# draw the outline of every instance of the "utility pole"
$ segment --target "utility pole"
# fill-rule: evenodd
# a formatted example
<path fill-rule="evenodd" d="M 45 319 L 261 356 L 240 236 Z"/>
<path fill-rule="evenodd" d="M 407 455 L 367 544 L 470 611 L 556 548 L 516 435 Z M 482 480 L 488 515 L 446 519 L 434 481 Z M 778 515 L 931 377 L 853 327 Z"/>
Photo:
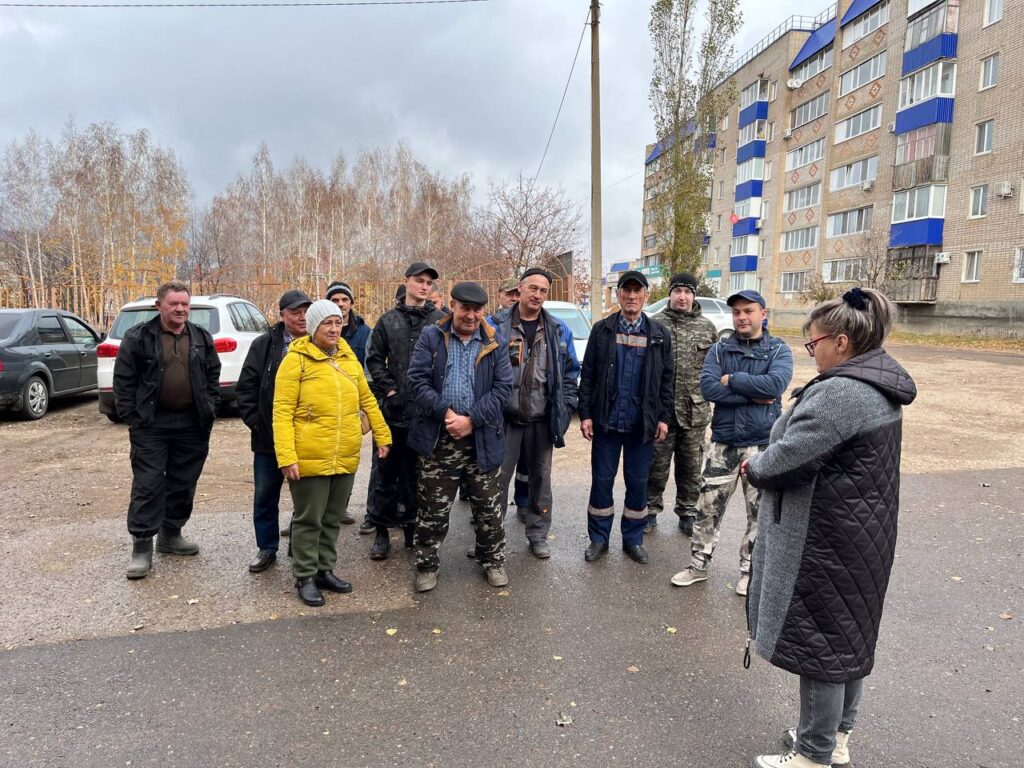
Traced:
<path fill-rule="evenodd" d="M 591 205 L 591 280 L 590 303 L 592 324 L 596 324 L 602 318 L 603 288 L 602 284 L 603 264 L 602 256 L 601 171 L 600 85 L 599 26 L 599 16 L 600 4 L 599 0 L 591 0 L 591 33 L 591 186 L 592 190 Z"/>

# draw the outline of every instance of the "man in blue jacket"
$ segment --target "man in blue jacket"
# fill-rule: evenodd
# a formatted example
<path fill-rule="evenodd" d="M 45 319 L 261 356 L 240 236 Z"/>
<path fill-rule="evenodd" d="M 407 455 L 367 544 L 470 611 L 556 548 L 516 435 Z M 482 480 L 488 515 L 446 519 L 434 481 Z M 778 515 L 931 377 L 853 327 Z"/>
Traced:
<path fill-rule="evenodd" d="M 742 482 L 747 512 L 747 524 L 740 548 L 740 575 L 736 588 L 737 594 L 746 596 L 750 577 L 751 555 L 757 532 L 757 510 L 760 494 L 739 471 L 740 464 L 768 445 L 770 429 L 781 413 L 781 397 L 791 380 L 793 372 L 792 351 L 782 340 L 770 335 L 764 327 L 767 314 L 763 297 L 755 290 L 742 290 L 730 296 L 727 302 L 732 309 L 735 334 L 714 344 L 706 356 L 700 378 L 701 391 L 706 401 L 714 403 L 712 438 L 705 461 L 702 486 L 698 506 L 699 516 L 693 527 L 690 566 L 672 577 L 672 584 L 685 587 L 706 580 L 725 509 L 738 483 Z"/>
<path fill-rule="evenodd" d="M 413 406 L 407 446 L 420 455 L 417 488 L 417 521 L 415 541 L 417 552 L 416 592 L 426 592 L 436 587 L 439 562 L 437 550 L 447 534 L 450 510 L 461 482 L 465 482 L 476 528 L 476 555 L 491 586 L 500 587 L 509 583 L 504 567 L 505 551 L 499 472 L 505 454 L 504 411 L 511 395 L 513 378 L 507 342 L 484 319 L 488 295 L 479 284 L 464 282 L 452 287 L 452 314 L 423 329 L 415 345 L 408 370 L 408 384 Z"/>

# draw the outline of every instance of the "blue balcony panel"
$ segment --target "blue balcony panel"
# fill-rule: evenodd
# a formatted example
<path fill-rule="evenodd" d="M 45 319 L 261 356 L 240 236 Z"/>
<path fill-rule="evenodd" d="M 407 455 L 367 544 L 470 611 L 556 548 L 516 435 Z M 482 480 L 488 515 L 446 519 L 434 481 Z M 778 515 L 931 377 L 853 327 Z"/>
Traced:
<path fill-rule="evenodd" d="M 705 234 L 703 235 L 702 244 L 706 246 L 710 244 L 711 240 L 711 236 L 709 234 Z"/>
<path fill-rule="evenodd" d="M 759 230 L 755 227 L 757 219 L 753 217 L 748 217 L 738 220 L 732 227 L 732 237 L 737 237 L 757 234 Z"/>
<path fill-rule="evenodd" d="M 942 33 L 921 45 L 903 54 L 902 69 L 902 76 L 907 75 L 931 63 L 944 58 L 957 58 L 957 33 Z"/>
<path fill-rule="evenodd" d="M 761 158 L 765 157 L 766 146 L 766 142 L 762 140 L 754 140 L 738 148 L 736 156 L 736 163 L 739 164 L 757 156 Z"/>
<path fill-rule="evenodd" d="M 890 230 L 889 247 L 899 247 L 925 245 L 941 245 L 943 241 L 944 219 L 929 218 L 924 219 L 892 224 Z"/>
<path fill-rule="evenodd" d="M 730 273 L 756 271 L 757 267 L 757 255 L 739 255 L 730 257 Z"/>
<path fill-rule="evenodd" d="M 810 58 L 832 44 L 835 38 L 837 23 L 837 19 L 833 17 L 810 35 L 797 55 L 789 66 L 789 70 L 791 71 Z"/>
<path fill-rule="evenodd" d="M 762 197 L 763 180 L 750 180 L 736 186 L 735 191 L 735 201 L 741 201 L 753 197 Z"/>
<path fill-rule="evenodd" d="M 768 101 L 756 101 L 740 111 L 739 116 L 738 127 L 742 128 L 758 119 L 767 119 L 768 113 Z"/>
<path fill-rule="evenodd" d="M 948 97 L 935 97 L 898 112 L 897 112 L 895 124 L 895 133 L 902 134 L 929 125 L 937 123 L 953 123 L 954 98 Z"/>
<path fill-rule="evenodd" d="M 855 0 L 853 2 L 841 19 L 840 26 L 844 26 L 858 17 L 880 4 L 884 0 Z"/>

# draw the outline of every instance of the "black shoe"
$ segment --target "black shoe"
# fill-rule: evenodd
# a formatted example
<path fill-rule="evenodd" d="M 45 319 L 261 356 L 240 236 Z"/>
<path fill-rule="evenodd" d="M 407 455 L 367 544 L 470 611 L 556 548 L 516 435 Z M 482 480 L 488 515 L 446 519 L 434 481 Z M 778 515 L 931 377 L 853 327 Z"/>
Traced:
<path fill-rule="evenodd" d="M 533 541 L 529 542 L 529 548 L 532 555 L 539 559 L 547 559 L 551 557 L 551 550 L 549 544 L 545 539 L 540 541 Z"/>
<path fill-rule="evenodd" d="M 248 564 L 248 570 L 253 573 L 258 573 L 266 570 L 272 564 L 276 561 L 277 555 L 276 550 L 260 549 L 253 560 Z"/>
<path fill-rule="evenodd" d="M 127 570 L 127 578 L 131 580 L 143 578 L 149 573 L 152 567 L 154 543 L 152 537 L 133 537 L 133 550 Z"/>
<path fill-rule="evenodd" d="M 635 544 L 631 545 L 624 545 L 623 550 L 629 558 L 640 564 L 647 564 L 649 561 L 649 556 L 645 548 L 639 544 Z"/>
<path fill-rule="evenodd" d="M 358 533 L 361 535 L 366 535 L 375 532 L 376 526 L 368 519 L 364 518 L 358 529 Z"/>
<path fill-rule="evenodd" d="M 350 593 L 353 589 L 352 584 L 337 577 L 333 572 L 329 571 L 319 571 L 314 578 L 314 582 L 317 587 L 333 592 L 340 593 Z"/>
<path fill-rule="evenodd" d="M 646 519 L 644 528 L 643 532 L 646 534 L 650 533 L 656 528 L 658 524 L 656 515 L 648 515 Z"/>
<path fill-rule="evenodd" d="M 679 519 L 679 528 L 685 535 L 692 538 L 693 532 L 694 518 L 690 517 L 684 517 Z"/>
<path fill-rule="evenodd" d="M 370 552 L 370 560 L 384 560 L 388 558 L 391 548 L 389 534 L 387 528 L 379 527 Z"/>
<path fill-rule="evenodd" d="M 609 546 L 607 542 L 592 541 L 590 545 L 586 548 L 584 556 L 586 562 L 594 562 L 608 552 Z"/>
<path fill-rule="evenodd" d="M 282 537 L 290 537 L 291 533 L 291 528 L 290 524 L 284 527 L 280 528 L 279 535 Z"/>
<path fill-rule="evenodd" d="M 296 580 L 295 585 L 300 600 L 307 605 L 314 607 L 319 607 L 325 604 L 324 598 L 317 586 L 313 577 L 307 577 Z"/>
<path fill-rule="evenodd" d="M 344 512 L 340 518 L 340 523 L 344 525 L 348 525 L 356 523 L 355 517 L 348 512 Z"/>
<path fill-rule="evenodd" d="M 406 549 L 414 549 L 415 534 L 416 526 L 414 525 L 404 527 L 404 545 Z"/>

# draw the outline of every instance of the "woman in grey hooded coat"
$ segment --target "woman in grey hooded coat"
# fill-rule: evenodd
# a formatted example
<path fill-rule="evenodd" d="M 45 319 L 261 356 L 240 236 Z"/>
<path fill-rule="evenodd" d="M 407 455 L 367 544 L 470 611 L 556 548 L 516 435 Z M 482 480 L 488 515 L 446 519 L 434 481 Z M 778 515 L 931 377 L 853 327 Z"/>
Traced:
<path fill-rule="evenodd" d="M 758 653 L 772 664 L 800 676 L 801 711 L 797 728 L 786 732 L 793 749 L 783 754 L 756 757 L 756 768 L 812 768 L 849 763 L 848 742 L 865 678 L 872 670 L 880 619 L 896 544 L 903 406 L 912 402 L 917 392 L 910 375 L 881 348 L 897 310 L 890 300 L 877 290 L 856 288 L 813 309 L 804 325 L 807 352 L 814 358 L 818 375 L 794 394 L 795 404 L 774 423 L 768 448 L 740 467 L 754 486 L 762 489 L 748 603 L 748 625 Z"/>

